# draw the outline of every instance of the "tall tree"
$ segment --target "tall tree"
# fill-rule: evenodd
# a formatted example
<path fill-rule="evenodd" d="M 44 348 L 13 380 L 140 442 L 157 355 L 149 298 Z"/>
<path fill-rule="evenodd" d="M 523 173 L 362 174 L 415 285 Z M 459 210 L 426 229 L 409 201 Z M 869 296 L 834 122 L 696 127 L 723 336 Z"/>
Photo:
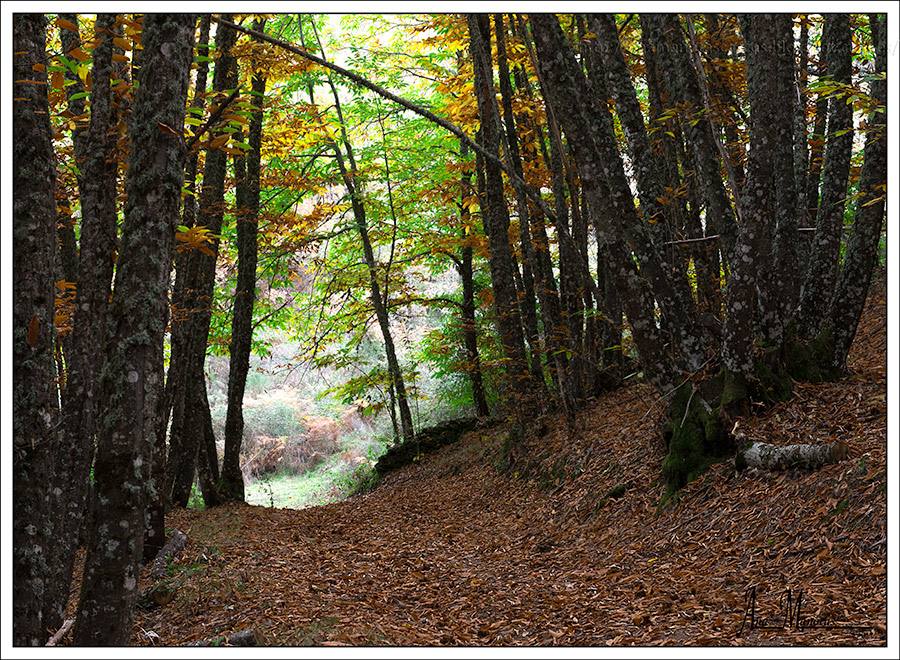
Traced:
<path fill-rule="evenodd" d="M 646 32 L 657 56 L 663 74 L 671 85 L 673 102 L 683 105 L 682 124 L 686 139 L 692 150 L 706 209 L 705 222 L 708 234 L 723 236 L 723 255 L 727 256 L 733 244 L 737 231 L 734 215 L 725 187 L 722 174 L 722 164 L 717 145 L 715 130 L 705 109 L 700 81 L 697 72 L 691 63 L 691 56 L 677 15 L 661 14 L 640 14 L 642 32 Z"/>
<path fill-rule="evenodd" d="M 187 361 L 185 353 L 190 342 L 187 284 L 188 263 L 191 256 L 190 251 L 177 251 L 174 260 L 175 278 L 172 292 L 169 318 L 170 326 L 170 357 L 163 395 L 160 400 L 159 424 L 155 450 L 160 459 L 154 462 L 152 477 L 153 490 L 148 505 L 148 523 L 144 549 L 145 559 L 150 560 L 162 547 L 165 542 L 164 516 L 169 495 L 166 453 L 169 424 L 173 414 L 173 403 L 177 401 L 179 407 L 178 424 L 184 423 L 184 391 L 185 385 L 182 375 Z M 195 115 L 201 115 L 206 104 L 209 64 L 211 16 L 203 13 L 199 20 L 199 33 L 196 50 L 198 61 L 190 112 Z M 182 200 L 182 225 L 188 229 L 194 227 L 198 211 L 197 194 L 197 181 L 200 145 L 188 152 L 185 170 L 185 189 L 187 193 Z M 213 467 L 218 468 L 218 459 L 216 455 Z M 180 425 L 176 429 L 176 436 L 180 438 L 180 429 Z"/>
<path fill-rule="evenodd" d="M 196 471 L 196 463 L 201 440 L 205 438 L 206 412 L 203 408 L 205 380 L 205 362 L 211 318 L 219 240 L 224 215 L 226 174 L 228 153 L 211 145 L 206 155 L 203 178 L 195 224 L 208 232 L 210 239 L 204 250 L 191 250 L 183 265 L 185 271 L 183 323 L 187 323 L 183 337 L 184 344 L 179 354 L 184 364 L 176 371 L 178 378 L 172 383 L 173 405 L 169 450 L 166 468 L 166 491 L 169 503 L 180 506 L 187 506 Z M 238 85 L 237 63 L 231 51 L 236 39 L 236 31 L 219 23 L 216 35 L 216 49 L 219 55 L 216 61 L 213 84 L 217 108 L 210 113 L 221 118 L 218 109 L 233 100 L 233 94 Z M 228 21 L 231 15 L 222 15 Z"/>
<path fill-rule="evenodd" d="M 383 338 L 388 371 L 400 416 L 400 428 L 405 441 L 414 440 L 415 432 L 406 387 L 391 331 L 386 300 L 383 296 L 379 280 L 378 267 L 370 236 L 366 208 L 364 182 L 359 172 L 353 148 L 349 138 L 338 91 L 329 74 L 326 78 L 334 102 L 340 130 L 340 143 L 333 139 L 329 140 L 341 177 L 350 199 L 353 217 L 362 244 L 364 261 L 366 265 L 369 281 L 370 300 Z M 321 53 L 322 59 L 326 59 L 324 49 L 313 22 L 310 23 Z M 310 102 L 314 103 L 312 88 L 310 88 Z"/>
<path fill-rule="evenodd" d="M 104 346 L 107 332 L 107 309 L 111 290 L 116 244 L 117 207 L 117 125 L 111 87 L 113 66 L 112 57 L 116 20 L 116 14 L 98 14 L 96 21 L 97 45 L 93 52 L 90 126 L 81 146 L 84 161 L 80 164 L 79 193 L 81 209 L 79 272 L 76 291 L 72 351 L 69 357 L 68 390 L 63 409 L 61 460 L 56 475 L 60 490 L 54 504 L 65 511 L 52 554 L 53 564 L 60 569 L 51 582 L 53 612 L 46 615 L 51 627 L 58 627 L 68 598 L 74 557 L 87 500 L 89 474 L 93 453 L 100 394 L 99 377 L 102 372 L 105 355 L 98 347 Z"/>
<path fill-rule="evenodd" d="M 820 201 L 816 218 L 816 229 L 800 302 L 798 329 L 803 338 L 812 338 L 819 332 L 830 308 L 839 272 L 839 259 L 853 139 L 853 110 L 846 97 L 851 80 L 852 69 L 850 24 L 848 14 L 826 14 L 822 38 L 828 75 L 832 83 L 838 86 L 838 93 L 829 99 L 827 138 Z"/>
<path fill-rule="evenodd" d="M 771 14 L 755 14 L 741 17 L 747 55 L 748 94 L 751 106 L 751 140 L 747 178 L 741 197 L 743 219 L 736 243 L 736 253 L 743 257 L 733 261 L 728 282 L 726 309 L 727 314 L 722 345 L 724 366 L 730 371 L 747 379 L 753 379 L 757 365 L 754 343 L 758 291 L 772 289 L 762 281 L 773 268 L 772 242 L 775 234 L 776 208 L 776 156 L 779 139 L 792 144 L 792 115 L 777 112 L 782 101 L 778 95 L 778 62 L 774 54 L 780 38 L 779 32 L 790 27 L 787 16 Z M 765 314 L 774 314 L 766 297 L 758 302 L 766 307 Z"/>
<path fill-rule="evenodd" d="M 249 364 L 252 335 L 253 310 L 256 293 L 256 286 L 258 218 L 260 203 L 260 173 L 263 112 L 266 84 L 266 78 L 258 71 L 253 71 L 251 89 L 253 112 L 250 122 L 248 139 L 250 148 L 245 159 L 235 160 L 236 169 L 243 170 L 238 173 L 238 208 L 236 216 L 237 228 L 238 271 L 234 302 L 229 368 L 228 397 L 225 427 L 225 447 L 219 491 L 224 500 L 244 500 L 244 487 L 240 464 L 240 453 L 243 435 L 243 401 Z M 254 22 L 254 30 L 265 31 L 265 20 Z"/>
<path fill-rule="evenodd" d="M 142 66 L 130 124 L 131 148 L 127 178 L 127 199 L 121 250 L 116 271 L 114 296 L 110 312 L 111 330 L 107 364 L 102 376 L 102 411 L 95 470 L 97 510 L 88 547 L 74 636 L 79 645 L 124 645 L 130 637 L 144 538 L 146 485 L 157 429 L 157 405 L 163 384 L 155 362 L 162 349 L 170 263 L 183 183 L 185 147 L 182 137 L 196 16 L 191 14 L 159 14 L 144 16 Z"/>
<path fill-rule="evenodd" d="M 473 249 L 470 238 L 473 233 L 469 200 L 472 195 L 472 170 L 467 160 L 469 154 L 468 145 L 461 140 L 460 145 L 460 155 L 464 167 L 460 180 L 460 199 L 459 208 L 462 242 L 457 268 L 460 277 L 462 288 L 461 323 L 466 353 L 466 371 L 470 378 L 472 393 L 477 415 L 485 418 L 489 416 L 490 412 L 485 393 L 478 347 L 477 334 L 475 294 L 473 262 Z"/>
<path fill-rule="evenodd" d="M 485 193 L 482 213 L 490 248 L 489 262 L 498 329 L 505 356 L 508 385 L 507 403 L 518 407 L 527 399 L 531 381 L 525 356 L 522 323 L 517 302 L 513 273 L 514 268 L 508 234 L 509 218 L 503 187 L 501 170 L 496 161 L 484 159 Z M 498 114 L 493 86 L 493 78 L 490 54 L 490 25 L 486 16 L 469 14 L 467 18 L 470 42 L 470 55 L 473 65 L 482 145 L 490 154 L 499 154 L 500 136 L 497 124 Z"/>
<path fill-rule="evenodd" d="M 56 178 L 47 93 L 45 39 L 46 21 L 43 14 L 16 14 L 13 19 L 14 81 L 13 126 L 13 186 L 14 289 L 13 310 L 13 486 L 15 494 L 13 514 L 13 638 L 15 645 L 43 645 L 49 635 L 44 617 L 47 579 L 53 567 L 49 565 L 56 512 L 47 510 L 47 498 L 57 443 L 58 395 L 54 379 L 54 274 L 56 223 L 55 182 Z"/>
<path fill-rule="evenodd" d="M 885 212 L 887 189 L 887 24 L 885 17 L 873 14 L 869 18 L 875 53 L 875 76 L 870 85 L 870 93 L 876 103 L 876 109 L 868 116 L 864 158 L 852 230 L 847 246 L 846 256 L 831 307 L 830 318 L 833 345 L 830 366 L 840 371 L 846 368 L 847 357 L 863 310 L 873 271 L 878 261 L 878 249 Z"/>

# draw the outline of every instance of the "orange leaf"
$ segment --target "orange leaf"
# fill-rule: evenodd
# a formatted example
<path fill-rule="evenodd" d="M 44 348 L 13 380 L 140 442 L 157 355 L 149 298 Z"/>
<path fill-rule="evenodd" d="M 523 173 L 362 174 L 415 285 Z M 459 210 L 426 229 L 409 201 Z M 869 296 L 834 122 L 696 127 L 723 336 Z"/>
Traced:
<path fill-rule="evenodd" d="M 73 32 L 77 32 L 80 30 L 76 24 L 62 18 L 57 17 L 56 22 L 57 27 Z"/>

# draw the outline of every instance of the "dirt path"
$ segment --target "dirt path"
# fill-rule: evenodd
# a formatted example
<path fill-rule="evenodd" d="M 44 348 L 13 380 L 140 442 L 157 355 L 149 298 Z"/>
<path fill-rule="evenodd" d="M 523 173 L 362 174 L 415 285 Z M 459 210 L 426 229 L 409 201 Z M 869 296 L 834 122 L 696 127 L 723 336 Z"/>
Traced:
<path fill-rule="evenodd" d="M 885 455 L 886 425 L 883 298 L 877 294 L 867 313 L 851 363 L 856 374 L 839 383 L 797 386 L 796 397 L 740 424 L 750 438 L 774 442 L 843 440 L 851 446 L 851 459 L 812 474 L 739 474 L 721 464 L 685 489 L 677 506 L 659 511 L 661 448 L 650 390 L 641 384 L 603 396 L 580 417 L 581 430 L 569 439 L 560 424 L 529 447 L 530 463 L 513 474 L 499 474 L 500 433 L 475 433 L 416 464 L 389 475 L 375 492 L 337 504 L 298 511 L 242 506 L 173 514 L 167 524 L 188 531 L 191 544 L 172 572 L 180 586 L 172 603 L 138 615 L 134 643 L 180 644 L 254 626 L 270 644 L 458 645 L 517 644 L 884 644 L 886 603 Z M 750 587 L 756 587 L 759 616 L 773 617 L 784 589 L 804 590 L 803 617 L 866 626 L 864 630 L 817 629 L 739 632 Z M 626 484 L 622 497 L 605 497 L 620 484 Z"/>

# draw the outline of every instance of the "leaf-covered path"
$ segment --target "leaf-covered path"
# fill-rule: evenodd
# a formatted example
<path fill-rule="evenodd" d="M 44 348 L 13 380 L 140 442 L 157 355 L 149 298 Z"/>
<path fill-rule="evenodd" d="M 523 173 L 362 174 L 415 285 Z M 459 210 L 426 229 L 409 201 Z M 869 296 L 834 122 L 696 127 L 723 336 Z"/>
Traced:
<path fill-rule="evenodd" d="M 388 475 L 375 492 L 333 505 L 296 511 L 242 506 L 173 513 L 167 525 L 188 531 L 190 545 L 171 572 L 179 587 L 171 604 L 138 613 L 134 643 L 184 644 L 252 626 L 271 644 L 442 645 L 537 644 L 884 644 L 886 639 L 885 345 L 883 285 L 876 285 L 851 358 L 854 375 L 834 384 L 797 385 L 794 399 L 739 423 L 748 437 L 775 443 L 845 441 L 850 445 L 850 459 L 811 474 L 737 474 L 726 464 L 718 465 L 684 490 L 678 505 L 659 511 L 661 446 L 650 388 L 639 384 L 603 396 L 580 417 L 580 429 L 572 439 L 548 421 L 549 433 L 529 444 L 529 464 L 519 464 L 515 474 L 501 474 L 496 467 L 502 435 L 498 430 L 477 432 L 409 467 Z M 744 615 L 746 591 L 755 585 L 759 616 L 774 617 L 784 589 L 804 590 L 803 617 L 867 626 L 867 630 L 738 631 Z"/>

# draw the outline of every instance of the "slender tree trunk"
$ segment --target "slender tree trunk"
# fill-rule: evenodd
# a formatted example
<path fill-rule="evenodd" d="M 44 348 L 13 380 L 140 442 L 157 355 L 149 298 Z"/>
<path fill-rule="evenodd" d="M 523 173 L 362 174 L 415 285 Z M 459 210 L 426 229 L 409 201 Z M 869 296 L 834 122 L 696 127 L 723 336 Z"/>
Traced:
<path fill-rule="evenodd" d="M 808 185 L 807 180 L 809 169 L 809 144 L 807 116 L 808 91 L 809 43 L 809 29 L 810 21 L 808 15 L 801 14 L 801 26 L 797 45 L 796 88 L 794 144 L 794 182 L 797 196 L 796 215 L 799 228 L 807 226 L 808 208 Z M 798 259 L 803 259 L 805 252 L 799 244 L 797 245 Z"/>
<path fill-rule="evenodd" d="M 775 96 L 781 101 L 774 106 L 772 120 L 777 135 L 774 147 L 774 166 L 772 174 L 774 178 L 774 208 L 771 212 L 775 220 L 772 268 L 767 270 L 760 285 L 760 322 L 765 340 L 772 346 L 780 346 L 788 323 L 792 317 L 796 306 L 800 285 L 798 254 L 798 211 L 797 200 L 799 187 L 795 178 L 794 141 L 796 130 L 796 107 L 797 103 L 793 39 L 793 23 L 789 16 L 784 15 L 776 22 L 772 53 L 766 55 L 775 62 L 772 74 Z"/>
<path fill-rule="evenodd" d="M 529 390 L 533 379 L 529 374 L 525 357 L 522 324 L 517 303 L 513 274 L 514 269 L 508 235 L 509 217 L 504 195 L 501 170 L 493 160 L 484 159 L 485 193 L 482 211 L 490 249 L 489 261 L 498 329 L 506 360 L 508 387 L 504 403 L 517 409 L 529 399 Z M 493 92 L 490 51 L 490 27 L 486 16 L 467 14 L 470 43 L 470 56 L 473 63 L 482 145 L 492 154 L 499 154 L 500 136 L 497 123 L 496 99 Z"/>
<path fill-rule="evenodd" d="M 46 499 L 53 482 L 53 464 L 57 446 L 58 397 L 54 379 L 54 291 L 56 219 L 55 166 L 48 106 L 45 43 L 46 22 L 43 14 L 18 14 L 13 17 L 14 82 L 13 125 L 13 221 L 14 259 L 13 314 L 13 492 L 13 644 L 26 646 L 43 645 L 49 635 L 43 615 L 48 595 L 46 584 L 55 569 L 50 563 L 55 518 L 60 518 L 60 512 L 49 510 Z"/>
<path fill-rule="evenodd" d="M 597 14 L 592 16 L 591 29 L 598 34 L 597 43 L 609 87 L 616 102 L 617 113 L 626 135 L 638 185 L 638 191 L 645 222 L 651 227 L 661 228 L 651 232 L 657 241 L 656 257 L 659 261 L 659 266 L 668 276 L 671 282 L 671 293 L 659 300 L 662 311 L 668 317 L 667 325 L 671 327 L 682 350 L 692 367 L 696 369 L 705 359 L 703 331 L 696 323 L 696 311 L 684 273 L 677 268 L 673 248 L 664 244 L 673 238 L 668 230 L 674 223 L 668 208 L 658 201 L 665 198 L 664 175 L 660 168 L 661 163 L 653 156 L 637 97 L 621 51 L 615 22 L 611 15 Z"/>
<path fill-rule="evenodd" d="M 745 180 L 745 167 L 744 143 L 738 131 L 738 114 L 740 107 L 730 86 L 717 65 L 728 57 L 726 50 L 720 46 L 723 31 L 727 31 L 726 39 L 734 33 L 729 20 L 721 22 L 717 14 L 705 14 L 709 46 L 708 50 L 711 67 L 710 85 L 718 121 L 722 128 L 725 139 L 725 149 L 728 159 L 728 165 L 734 177 L 735 195 L 740 196 Z"/>
<path fill-rule="evenodd" d="M 60 261 L 59 265 L 62 278 L 73 283 L 78 283 L 78 248 L 75 231 L 76 221 L 72 214 L 71 200 L 60 200 L 60 190 L 57 190 L 57 205 L 60 210 L 57 225 L 57 239 Z M 66 82 L 67 109 L 73 117 L 70 133 L 73 145 L 75 163 L 78 168 L 76 179 L 80 182 L 80 172 L 84 165 L 84 143 L 87 131 L 87 124 L 84 120 L 85 108 L 84 85 L 78 76 L 67 67 L 64 74 Z M 59 32 L 63 53 L 66 54 L 81 46 L 77 14 L 59 14 L 60 18 L 67 21 L 76 27 L 76 31 L 60 28 Z M 66 376 L 63 386 L 67 385 L 69 365 L 73 348 L 71 331 L 61 341 L 65 358 Z M 62 208 L 68 209 L 63 213 Z"/>
<path fill-rule="evenodd" d="M 549 246 L 544 225 L 540 219 L 532 217 L 524 190 L 520 189 L 516 191 L 516 206 L 519 218 L 523 251 L 523 279 L 527 269 L 533 276 L 532 295 L 537 294 L 543 322 L 547 361 L 556 372 L 561 388 L 561 399 L 565 405 L 572 406 L 566 400 L 575 384 L 568 375 L 565 349 L 570 348 L 568 329 L 562 320 L 559 298 L 550 260 Z M 525 180 L 516 119 L 513 111 L 511 79 L 506 54 L 504 21 L 501 14 L 494 14 L 499 80 L 503 113 L 502 120 L 505 129 L 504 142 L 508 163 L 517 176 Z M 532 372 L 538 382 L 543 381 L 543 371 L 536 368 L 533 355 Z M 534 298 L 528 299 L 527 281 L 525 304 L 533 306 Z"/>
<path fill-rule="evenodd" d="M 832 365 L 837 371 L 846 369 L 847 356 L 853 341 L 866 299 L 873 271 L 878 261 L 878 247 L 885 210 L 887 191 L 887 79 L 881 77 L 870 82 L 870 92 L 882 108 L 868 117 L 864 157 L 852 233 L 848 242 L 846 258 L 833 301 L 830 313 L 834 348 L 832 356 Z M 887 23 L 874 14 L 869 17 L 875 50 L 876 72 L 887 74 Z"/>
<path fill-rule="evenodd" d="M 84 161 L 81 167 L 80 189 L 81 209 L 81 255 L 76 297 L 71 355 L 69 359 L 68 392 L 63 410 L 61 455 L 59 465 L 60 493 L 54 498 L 54 505 L 65 511 L 51 555 L 53 565 L 61 568 L 50 583 L 52 612 L 48 611 L 44 615 L 51 628 L 60 626 L 68 598 L 75 552 L 87 502 L 88 481 L 93 452 L 99 402 L 99 381 L 104 365 L 104 347 L 107 334 L 107 309 L 111 289 L 116 243 L 117 206 L 117 127 L 110 84 L 112 72 L 112 42 L 116 19 L 116 14 L 98 14 L 96 24 L 98 43 L 93 53 L 90 127 L 82 146 Z"/>
<path fill-rule="evenodd" d="M 821 197 L 816 220 L 816 230 L 798 312 L 798 330 L 802 338 L 813 338 L 820 330 L 830 308 L 838 277 L 845 201 L 847 193 L 853 137 L 853 112 L 844 95 L 831 98 L 829 104 L 828 129 Z M 828 75 L 836 83 L 849 85 L 851 81 L 851 35 L 848 14 L 826 14 L 822 40 L 828 67 Z"/>
<path fill-rule="evenodd" d="M 179 403 L 179 430 L 183 419 L 184 392 L 185 386 L 182 376 L 186 357 L 184 351 L 189 339 L 188 326 L 187 300 L 185 290 L 189 253 L 176 252 L 174 257 L 175 277 L 169 312 L 170 338 L 170 356 L 163 394 L 160 399 L 159 423 L 153 452 L 157 458 L 151 468 L 151 490 L 148 498 L 147 525 L 144 546 L 144 561 L 151 561 L 166 542 L 165 525 L 165 514 L 168 496 L 167 483 L 167 439 L 174 400 Z M 194 227 L 197 212 L 196 189 L 199 150 L 194 150 L 187 155 L 187 164 L 185 170 L 185 189 L 190 193 L 182 197 L 182 226 Z M 195 116 L 202 114 L 207 90 L 208 62 L 204 60 L 198 63 L 191 107 L 195 110 L 191 114 Z M 210 14 L 203 14 L 199 21 L 199 36 L 196 50 L 198 55 L 205 56 L 209 54 Z"/>
<path fill-rule="evenodd" d="M 723 237 L 722 253 L 727 256 L 733 246 L 737 231 L 734 215 L 723 182 L 722 169 L 713 126 L 705 112 L 700 83 L 691 63 L 687 45 L 676 16 L 657 14 L 640 14 L 642 32 L 646 32 L 657 56 L 662 74 L 670 84 L 674 103 L 685 103 L 690 109 L 683 122 L 683 128 L 686 140 L 691 146 L 704 197 L 706 233 L 710 235 L 718 234 Z"/>
<path fill-rule="evenodd" d="M 736 243 L 736 252 L 743 257 L 733 261 L 727 289 L 726 310 L 727 314 L 722 345 L 723 361 L 726 369 L 749 380 L 754 377 L 757 363 L 754 347 L 754 323 L 758 290 L 770 289 L 763 280 L 773 267 L 772 240 L 775 233 L 776 190 L 774 177 L 777 167 L 775 157 L 779 152 L 778 141 L 786 141 L 791 144 L 792 127 L 791 114 L 777 111 L 783 100 L 778 95 L 778 60 L 775 55 L 779 40 L 779 31 L 789 26 L 789 18 L 784 15 L 768 14 L 742 15 L 742 27 L 746 44 L 748 89 L 751 108 L 750 147 L 747 179 L 741 199 L 743 220 Z M 776 313 L 769 305 L 771 301 L 763 299 L 767 315 Z"/>
<path fill-rule="evenodd" d="M 129 641 L 144 538 L 146 486 L 157 428 L 157 403 L 163 385 L 155 365 L 156 353 L 162 350 L 169 267 L 183 179 L 184 145 L 180 138 L 159 128 L 163 124 L 179 135 L 183 129 L 195 20 L 191 14 L 148 14 L 144 19 L 142 64 L 131 124 L 131 151 L 128 172 L 124 231 L 111 312 L 110 352 L 102 383 L 103 401 L 95 474 L 98 508 L 88 549 L 74 636 L 78 645 L 124 645 Z"/>
<path fill-rule="evenodd" d="M 817 98 L 814 109 L 813 131 L 810 137 L 809 160 L 809 168 L 806 189 L 807 214 L 802 220 L 802 227 L 815 227 L 819 203 L 819 198 L 824 152 L 825 148 L 829 99 L 825 93 L 821 93 Z M 818 52 L 817 74 L 820 81 L 827 75 L 828 64 L 824 41 Z M 803 240 L 803 251 L 804 255 L 808 254 L 812 245 L 812 240 Z"/>
<path fill-rule="evenodd" d="M 238 201 L 237 226 L 238 272 L 234 303 L 229 369 L 228 400 L 225 428 L 225 448 L 220 485 L 220 494 L 226 500 L 244 501 L 244 487 L 240 464 L 240 453 L 243 435 L 243 402 L 251 349 L 253 312 L 256 290 L 257 244 L 260 183 L 260 167 L 264 96 L 266 84 L 264 77 L 254 73 L 252 81 L 252 101 L 254 109 L 249 128 L 250 149 L 247 154 L 243 180 L 238 182 L 244 189 L 243 199 Z M 264 22 L 256 22 L 254 29 L 264 31 Z"/>
<path fill-rule="evenodd" d="M 346 161 L 339 145 L 335 142 L 330 143 L 351 203 L 352 211 L 362 244 L 370 282 L 370 296 L 385 346 L 385 354 L 400 419 L 400 427 L 405 442 L 414 440 L 415 432 L 405 384 L 390 328 L 390 323 L 387 308 L 387 302 L 382 294 L 378 276 L 377 265 L 369 234 L 362 181 L 359 177 L 352 146 L 347 135 L 339 95 L 333 82 L 329 76 L 327 79 L 335 104 L 341 131 L 341 140 L 346 151 Z M 324 49 L 312 22 L 312 28 L 317 40 L 323 61 L 325 58 Z M 314 103 L 312 87 L 309 87 L 310 103 Z"/>
<path fill-rule="evenodd" d="M 208 254 L 200 250 L 190 251 L 187 265 L 185 289 L 188 319 L 187 334 L 188 342 L 184 349 L 184 365 L 180 374 L 183 382 L 175 382 L 172 424 L 166 474 L 169 503 L 186 507 L 193 486 L 199 445 L 204 427 L 205 411 L 197 408 L 197 403 L 203 399 L 197 395 L 205 374 L 205 358 L 211 318 L 219 240 L 215 237 L 208 246 Z M 227 154 L 218 148 L 207 152 L 196 225 L 205 227 L 215 236 L 220 235 L 223 219 Z M 236 39 L 235 30 L 221 24 L 217 27 L 216 48 L 219 53 L 213 80 L 218 103 L 223 103 L 227 92 L 238 86 L 237 62 L 231 52 Z"/>
<path fill-rule="evenodd" d="M 467 168 L 461 173 L 460 188 L 460 220 L 463 244 L 458 265 L 462 288 L 461 323 L 466 354 L 466 371 L 470 379 L 472 394 L 477 416 L 486 419 L 490 413 L 484 388 L 477 339 L 476 313 L 473 268 L 473 248 L 468 238 L 472 231 L 470 209 L 466 202 L 471 194 L 472 180 L 472 170 Z M 464 142 L 460 142 L 460 152 L 461 160 L 466 163 L 468 155 L 468 145 Z"/>
<path fill-rule="evenodd" d="M 617 286 L 621 292 L 633 335 L 650 381 L 664 393 L 675 387 L 680 369 L 667 353 L 662 336 L 655 322 L 653 302 L 621 238 L 622 224 L 633 224 L 638 222 L 624 176 L 621 160 L 608 140 L 610 130 L 595 126 L 598 120 L 610 120 L 608 113 L 597 111 L 593 100 L 596 96 L 584 76 L 556 18 L 550 15 L 532 14 L 530 18 L 537 48 L 538 66 L 545 95 L 568 138 L 573 150 L 592 216 L 597 224 L 598 244 L 603 247 Z M 615 194 L 605 184 L 611 180 L 615 181 Z M 641 260 L 642 267 L 652 260 L 645 252 L 646 260 Z M 621 219 L 614 225 L 610 222 L 613 215 Z"/>

